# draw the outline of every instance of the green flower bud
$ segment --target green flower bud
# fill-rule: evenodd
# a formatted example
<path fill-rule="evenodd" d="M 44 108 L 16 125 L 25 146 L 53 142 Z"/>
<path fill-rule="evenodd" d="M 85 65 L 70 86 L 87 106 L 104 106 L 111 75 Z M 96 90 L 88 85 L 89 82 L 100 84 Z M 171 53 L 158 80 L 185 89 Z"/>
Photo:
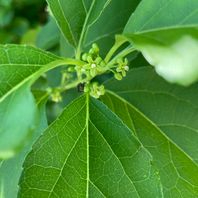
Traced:
<path fill-rule="evenodd" d="M 98 56 L 95 60 L 96 63 L 99 64 L 102 62 L 102 58 Z"/>
<path fill-rule="evenodd" d="M 99 48 L 97 44 L 95 43 L 93 43 L 92 46 L 92 48 L 95 54 L 98 54 L 99 52 Z"/>
<path fill-rule="evenodd" d="M 89 54 L 87 57 L 87 62 L 89 63 L 93 62 L 93 60 L 91 56 Z"/>
<path fill-rule="evenodd" d="M 90 74 L 92 77 L 96 76 L 97 72 L 97 70 L 95 68 L 90 70 Z"/>
<path fill-rule="evenodd" d="M 124 60 L 124 65 L 128 65 L 128 59 L 126 57 Z"/>
<path fill-rule="evenodd" d="M 106 65 L 105 61 L 102 60 L 100 63 L 100 66 L 105 67 Z"/>
<path fill-rule="evenodd" d="M 70 72 L 75 72 L 75 68 L 73 67 L 69 67 L 67 71 Z"/>
<path fill-rule="evenodd" d="M 88 54 L 86 53 L 85 52 L 82 56 L 82 60 L 85 61 L 87 61 Z"/>
<path fill-rule="evenodd" d="M 126 71 L 124 69 L 122 72 L 122 76 L 125 77 L 126 75 Z"/>
<path fill-rule="evenodd" d="M 95 83 L 91 84 L 90 89 L 90 95 L 95 98 L 99 98 L 100 96 L 105 94 L 105 89 L 103 85 L 99 86 L 97 82 L 93 82 Z"/>
<path fill-rule="evenodd" d="M 51 95 L 51 97 L 52 101 L 57 102 L 61 102 L 62 101 L 62 97 L 60 91 L 57 89 L 53 89 Z"/>
<path fill-rule="evenodd" d="M 86 93 L 89 92 L 90 88 L 89 89 L 89 84 L 86 84 L 84 88 L 84 92 Z"/>
<path fill-rule="evenodd" d="M 127 66 L 124 66 L 125 71 L 129 71 L 129 66 L 125 65 Z"/>
<path fill-rule="evenodd" d="M 120 73 L 115 73 L 114 76 L 117 80 L 122 80 L 123 77 L 122 76 Z"/>
<path fill-rule="evenodd" d="M 91 68 L 96 68 L 97 66 L 97 64 L 96 63 L 92 63 L 91 66 Z"/>
<path fill-rule="evenodd" d="M 89 51 L 89 55 L 90 54 L 94 55 L 95 53 L 94 49 L 92 47 Z"/>
<path fill-rule="evenodd" d="M 86 72 L 86 69 L 85 68 L 81 68 L 81 72 L 84 73 Z"/>

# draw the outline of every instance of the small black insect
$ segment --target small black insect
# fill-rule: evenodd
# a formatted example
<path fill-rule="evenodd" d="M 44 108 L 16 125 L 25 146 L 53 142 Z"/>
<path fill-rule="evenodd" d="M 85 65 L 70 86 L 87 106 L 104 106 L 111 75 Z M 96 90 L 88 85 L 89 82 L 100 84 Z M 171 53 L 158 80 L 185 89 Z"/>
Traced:
<path fill-rule="evenodd" d="M 78 87 L 78 92 L 84 92 L 85 83 L 84 85 L 84 83 L 80 83 L 79 85 L 78 83 L 77 89 Z"/>

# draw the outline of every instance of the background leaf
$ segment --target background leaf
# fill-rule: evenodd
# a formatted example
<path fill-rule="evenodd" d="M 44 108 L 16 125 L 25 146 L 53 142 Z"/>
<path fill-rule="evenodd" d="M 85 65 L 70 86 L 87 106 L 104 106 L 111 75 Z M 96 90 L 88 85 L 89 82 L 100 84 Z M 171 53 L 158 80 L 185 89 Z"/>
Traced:
<path fill-rule="evenodd" d="M 162 195 L 158 172 L 153 164 L 151 155 L 133 135 L 131 131 L 105 106 L 97 100 L 90 99 L 90 104 L 86 96 L 82 96 L 69 105 L 63 112 L 59 118 L 48 128 L 34 146 L 32 151 L 27 158 L 24 167 L 24 172 L 21 180 L 19 196 L 24 198 L 28 195 L 35 196 L 60 196 L 64 194 L 66 196 L 74 196 L 107 197 L 111 196 L 116 197 L 121 196 L 146 197 L 161 197 Z M 39 183 L 37 178 L 40 178 Z M 46 180 L 48 181 L 46 186 Z"/>
<path fill-rule="evenodd" d="M 36 45 L 39 48 L 41 48 L 45 50 L 53 49 L 57 44 L 59 42 L 60 36 L 60 32 L 55 21 L 52 17 L 50 17 L 48 23 L 44 26 L 42 28 L 39 32 L 37 36 Z"/>
<path fill-rule="evenodd" d="M 170 85 L 158 76 L 157 75 L 152 68 L 149 67 L 145 68 L 135 69 L 129 72 L 127 77 L 119 83 L 115 81 L 111 81 L 108 85 L 111 90 L 115 92 L 135 106 L 162 129 L 164 132 L 186 152 L 197 162 L 198 156 L 197 144 L 198 136 L 197 132 L 198 126 L 197 121 L 197 109 L 198 105 L 197 98 L 197 84 L 187 88 L 182 88 L 184 87 Z M 131 83 L 131 79 L 133 79 L 133 83 Z"/>
<path fill-rule="evenodd" d="M 12 157 L 23 147 L 26 142 L 30 137 L 36 126 L 35 120 L 37 115 L 36 112 L 37 112 L 35 102 L 33 96 L 30 91 L 29 89 L 29 85 L 25 84 L 21 88 L 14 92 L 10 95 L 4 100 L 0 104 L 0 116 L 1 120 L 0 133 L 0 158 L 7 158 Z"/>
<path fill-rule="evenodd" d="M 110 93 L 103 97 L 102 99 L 129 127 L 135 131 L 137 136 L 143 144 L 151 153 L 160 171 L 160 176 L 164 189 L 165 197 L 176 197 L 182 195 L 181 197 L 196 197 L 198 194 L 198 182 L 196 178 L 198 174 L 197 153 L 197 142 L 198 138 L 197 133 L 197 124 L 196 120 L 197 112 L 197 99 L 196 93 L 197 86 L 193 86 L 187 89 L 177 86 L 170 85 L 160 78 L 150 67 L 131 70 L 128 74 L 126 78 L 119 82 L 112 80 L 107 83 L 108 88 L 119 95 L 119 97 Z M 171 181 L 167 178 L 171 177 Z"/>
<path fill-rule="evenodd" d="M 15 157 L 8 160 L 4 160 L 0 166 L 0 195 L 2 194 L 4 195 L 0 196 L 2 198 L 15 198 L 17 197 L 18 189 L 18 184 L 20 176 L 22 172 L 22 165 L 24 161 L 27 154 L 31 151 L 33 143 L 34 143 L 36 139 L 40 136 L 42 131 L 47 127 L 47 121 L 45 112 L 45 108 L 46 98 L 47 96 L 45 92 L 43 93 L 37 91 L 36 94 L 34 91 L 34 95 L 36 95 L 36 104 L 38 108 L 37 117 L 37 127 L 25 148 L 18 154 Z"/>

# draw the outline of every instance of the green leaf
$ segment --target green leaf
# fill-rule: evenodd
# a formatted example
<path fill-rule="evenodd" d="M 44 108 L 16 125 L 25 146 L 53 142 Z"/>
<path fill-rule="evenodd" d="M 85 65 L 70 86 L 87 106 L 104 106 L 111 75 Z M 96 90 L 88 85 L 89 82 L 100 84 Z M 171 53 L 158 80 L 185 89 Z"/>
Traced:
<path fill-rule="evenodd" d="M 37 36 L 36 45 L 38 47 L 47 50 L 54 48 L 57 44 L 58 45 L 60 37 L 60 32 L 55 21 L 52 17 L 50 17 L 48 23 L 44 26 L 42 28 L 39 32 Z"/>
<path fill-rule="evenodd" d="M 15 198 L 17 197 L 18 189 L 18 184 L 20 176 L 22 172 L 22 166 L 26 156 L 31 150 L 32 146 L 35 141 L 40 135 L 43 130 L 47 127 L 47 121 L 45 113 L 45 105 L 47 96 L 45 92 L 36 91 L 34 94 L 36 97 L 36 103 L 39 110 L 37 114 L 37 128 L 34 132 L 32 137 L 27 146 L 18 154 L 15 157 L 8 160 L 2 161 L 2 163 L 0 166 L 0 197 L 3 198 Z"/>
<path fill-rule="evenodd" d="M 33 81 L 37 78 L 44 72 L 53 67 L 58 63 L 49 66 L 49 63 L 53 62 L 59 58 L 51 54 L 47 53 L 35 48 L 26 46 L 6 45 L 5 46 L 1 45 L 0 48 L 0 111 L 1 126 L 0 124 L 0 158 L 7 158 L 12 157 L 15 153 L 19 151 L 24 144 L 25 144 L 28 137 L 31 134 L 35 127 L 36 105 L 32 94 L 30 91 L 30 86 Z"/>
<path fill-rule="evenodd" d="M 125 78 L 120 82 L 112 81 L 108 83 L 108 88 L 115 92 L 138 108 L 160 128 L 179 146 L 195 161 L 198 162 L 198 136 L 197 132 L 198 128 L 198 124 L 196 120 L 198 119 L 198 115 L 197 110 L 198 106 L 197 95 L 198 89 L 196 84 L 193 86 L 187 88 L 176 86 L 171 85 L 159 77 L 149 66 L 145 68 L 135 69 L 129 72 L 126 78 Z"/>
<path fill-rule="evenodd" d="M 198 125 L 196 121 L 198 116 L 197 110 L 198 106 L 197 99 L 197 85 L 187 88 L 171 85 L 162 79 L 149 67 L 148 67 L 131 70 L 128 74 L 127 77 L 118 83 L 114 80 L 107 82 L 106 86 L 113 91 L 103 97 L 102 101 L 118 115 L 128 127 L 134 130 L 139 139 L 152 155 L 155 163 L 156 163 L 159 170 L 164 193 L 165 197 L 198 197 L 198 153 L 198 134 L 197 136 Z"/>
<path fill-rule="evenodd" d="M 105 51 L 113 44 L 113 38 L 116 33 L 121 33 L 131 13 L 135 8 L 140 1 L 141 0 L 127 0 L 123 2 L 118 0 L 99 0 L 101 1 L 93 0 L 94 1 L 84 0 L 80 1 L 62 0 L 57 1 L 53 0 L 48 0 L 48 3 L 57 22 L 65 37 L 69 43 L 77 48 L 77 56 L 81 55 L 80 54 L 81 50 L 85 50 L 90 47 L 93 42 L 98 42 Z M 104 25 L 107 21 L 108 18 L 108 25 Z M 75 18 L 73 14 L 73 13 L 75 13 Z M 119 16 L 122 15 L 122 17 Z"/>
<path fill-rule="evenodd" d="M 86 15 L 86 11 L 84 6 L 83 1 L 75 0 L 47 0 L 49 6 L 56 20 L 58 25 L 66 39 L 68 40 L 71 45 L 76 46 L 77 46 L 79 40 L 83 25 Z"/>
<path fill-rule="evenodd" d="M 0 102 L 8 95 L 13 91 L 17 89 L 17 88 L 31 79 L 33 79 L 37 78 L 43 73 L 51 68 L 48 64 L 57 60 L 61 60 L 61 58 L 54 55 L 36 48 L 24 45 L 0 45 L 0 58 L 1 56 L 0 63 Z M 44 70 L 40 74 L 40 70 Z M 44 66 L 47 65 L 44 69 L 43 65 Z"/>
<path fill-rule="evenodd" d="M 35 144 L 32 151 L 26 159 L 24 166 L 24 171 L 21 179 L 20 186 L 19 197 L 25 197 L 29 196 L 36 197 L 59 197 L 63 196 L 70 197 L 157 197 L 162 197 L 161 187 L 158 174 L 158 171 L 152 161 L 151 155 L 135 137 L 129 129 L 124 125 L 122 121 L 100 102 L 89 97 L 81 96 L 67 107 L 56 121 L 46 130 L 41 138 Z"/>
<path fill-rule="evenodd" d="M 198 21 L 198 13 L 197 9 L 198 5 L 198 0 L 160 0 L 156 2 L 155 0 L 143 0 L 135 12 L 129 20 L 125 28 L 124 33 L 135 46 L 139 50 L 143 53 L 144 56 L 151 65 L 155 66 L 157 73 L 172 83 L 178 83 L 182 85 L 190 85 L 198 79 L 198 66 L 197 62 L 198 50 Z"/>
<path fill-rule="evenodd" d="M 64 57 L 75 57 L 75 48 L 70 44 L 68 42 L 62 34 L 61 33 L 59 42 L 60 44 L 60 55 Z"/>
<path fill-rule="evenodd" d="M 99 44 L 100 48 L 104 49 L 106 53 L 107 53 L 114 41 L 115 34 L 118 34 L 122 32 L 126 24 L 128 19 L 137 6 L 139 4 L 140 0 L 127 0 L 123 1 L 117 0 L 113 0 L 111 1 L 110 1 L 107 7 L 103 11 L 98 19 L 93 23 L 89 25 L 88 24 L 87 30 L 83 43 L 83 48 L 88 48 L 91 44 L 95 42 Z"/>

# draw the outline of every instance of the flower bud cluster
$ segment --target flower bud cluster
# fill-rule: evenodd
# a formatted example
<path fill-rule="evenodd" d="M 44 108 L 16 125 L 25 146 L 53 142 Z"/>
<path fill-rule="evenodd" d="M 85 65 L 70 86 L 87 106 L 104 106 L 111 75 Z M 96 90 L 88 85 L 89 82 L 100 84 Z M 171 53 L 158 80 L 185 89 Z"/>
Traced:
<path fill-rule="evenodd" d="M 48 87 L 47 92 L 50 94 L 51 98 L 52 101 L 58 103 L 56 102 L 61 102 L 62 100 L 62 96 L 59 88 L 55 88 L 51 89 L 53 88 L 49 88 Z"/>
<path fill-rule="evenodd" d="M 63 71 L 61 84 L 64 88 L 64 86 L 70 83 L 72 83 L 73 78 L 77 77 L 77 83 L 85 85 L 84 86 L 84 92 L 88 92 L 89 94 L 95 98 L 98 98 L 105 93 L 105 89 L 103 85 L 100 85 L 96 82 L 91 82 L 96 76 L 107 72 L 112 72 L 114 73 L 114 77 L 118 80 L 122 80 L 122 78 L 126 76 L 126 73 L 129 69 L 128 64 L 128 60 L 125 58 L 118 58 L 114 57 L 110 62 L 106 63 L 104 59 L 100 56 L 100 51 L 98 45 L 94 43 L 91 48 L 87 53 L 82 54 L 81 59 L 84 63 L 82 66 L 82 64 L 68 67 L 64 72 Z M 52 100 L 57 102 L 61 100 L 61 95 L 59 95 L 59 91 L 58 90 L 54 90 L 51 95 Z"/>
<path fill-rule="evenodd" d="M 105 90 L 104 85 L 100 85 L 96 82 L 91 83 L 89 85 L 89 83 L 85 85 L 84 90 L 84 92 L 88 92 L 91 96 L 95 98 L 99 98 L 100 96 L 105 94 Z"/>
<path fill-rule="evenodd" d="M 82 60 L 87 63 L 83 66 L 76 66 L 75 68 L 77 72 L 78 77 L 81 79 L 83 76 L 84 75 L 89 79 L 91 79 L 97 75 L 102 73 L 107 70 L 106 69 L 105 67 L 106 65 L 105 61 L 103 60 L 99 54 L 99 47 L 94 43 L 88 53 L 84 53 L 82 56 Z"/>

